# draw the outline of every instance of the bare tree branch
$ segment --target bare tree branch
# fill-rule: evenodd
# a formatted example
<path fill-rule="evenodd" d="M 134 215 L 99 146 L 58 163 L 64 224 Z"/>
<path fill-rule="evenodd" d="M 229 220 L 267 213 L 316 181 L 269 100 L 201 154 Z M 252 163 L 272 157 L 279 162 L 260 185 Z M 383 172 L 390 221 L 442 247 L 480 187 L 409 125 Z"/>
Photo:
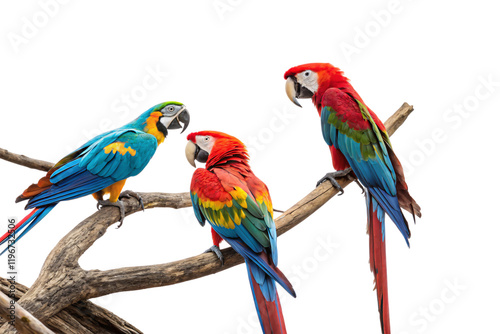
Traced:
<path fill-rule="evenodd" d="M 98 333 L 119 334 L 142 334 L 141 331 L 109 311 L 88 301 L 79 301 L 79 302 L 67 307 L 46 321 L 47 327 L 57 333 L 67 333 L 90 334 Z M 16 281 L 14 293 L 14 298 L 17 302 L 28 290 L 28 288 Z M 9 281 L 0 277 L 0 292 L 7 294 L 12 294 L 11 285 Z M 0 326 L 7 322 L 0 317 Z"/>
<path fill-rule="evenodd" d="M 44 171 L 50 170 L 54 164 L 52 163 L 27 157 L 23 155 L 16 154 L 9 151 L 0 147 L 0 158 L 13 163 L 21 165 L 27 167 Z"/>
<path fill-rule="evenodd" d="M 404 123 L 413 110 L 413 106 L 409 105 L 408 103 L 404 102 L 402 106 L 391 116 L 388 118 L 384 124 L 386 128 L 389 135 L 390 136 L 392 136 L 397 129 Z"/>
<path fill-rule="evenodd" d="M 171 285 L 213 274 L 230 268 L 243 262 L 243 258 L 231 248 L 221 249 L 224 257 L 224 266 L 221 266 L 220 262 L 214 254 L 207 253 L 165 264 L 122 268 L 103 271 L 89 271 L 87 284 L 91 287 L 86 298 L 93 298 L 120 291 L 127 291 Z M 283 234 L 307 218 L 336 194 L 338 190 L 332 187 L 331 182 L 324 182 L 296 204 L 275 220 L 278 235 Z M 345 178 L 338 181 L 342 187 L 347 186 L 351 181 Z"/>
<path fill-rule="evenodd" d="M 106 207 L 84 220 L 65 236 L 50 253 L 44 264 L 40 275 L 28 292 L 18 302 L 40 320 L 45 321 L 70 305 L 82 300 L 112 293 L 170 285 L 213 274 L 232 267 L 243 262 L 242 258 L 231 249 L 227 248 L 222 250 L 225 260 L 223 268 L 215 255 L 208 253 L 165 264 L 114 269 L 105 271 L 93 270 L 85 271 L 78 265 L 78 259 L 93 243 L 105 233 L 107 228 L 119 219 L 118 209 Z M 328 182 L 325 182 L 275 220 L 278 234 L 283 234 L 304 220 L 339 192 Z M 182 208 L 192 206 L 188 193 L 177 194 L 141 193 L 146 208 L 161 207 Z M 387 131 L 392 135 L 414 109 L 406 103 L 386 122 Z M 138 202 L 134 199 L 125 199 L 124 203 L 127 216 L 140 210 Z M 351 181 L 345 178 L 338 181 L 342 187 L 347 186 Z M 0 331 L 7 329 L 4 324 Z"/>
<path fill-rule="evenodd" d="M 15 298 L 11 304 L 11 299 L 7 295 L 0 291 L 0 315 L 5 319 L 18 330 L 19 333 L 26 334 L 55 334 L 46 327 L 37 319 L 19 305 L 15 304 Z"/>

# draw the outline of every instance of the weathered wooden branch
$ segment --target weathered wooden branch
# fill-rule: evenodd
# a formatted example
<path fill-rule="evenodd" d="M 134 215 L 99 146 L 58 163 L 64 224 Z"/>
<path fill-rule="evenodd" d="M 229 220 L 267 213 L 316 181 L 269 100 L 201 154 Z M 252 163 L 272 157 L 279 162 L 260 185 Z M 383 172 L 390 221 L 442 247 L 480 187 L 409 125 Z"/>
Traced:
<path fill-rule="evenodd" d="M 51 252 L 44 263 L 40 275 L 25 295 L 19 300 L 19 304 L 36 317 L 44 322 L 76 302 L 117 292 L 135 290 L 176 284 L 225 270 L 243 262 L 242 258 L 231 249 L 227 248 L 222 250 L 225 260 L 223 267 L 214 254 L 208 253 L 165 264 L 122 268 L 103 271 L 97 270 L 83 270 L 78 263 L 78 259 L 99 238 L 105 233 L 107 228 L 118 220 L 119 214 L 117 208 L 105 207 L 80 223 L 62 239 Z M 278 234 L 283 234 L 304 220 L 339 192 L 328 182 L 325 182 L 275 220 Z M 189 194 L 141 193 L 146 208 L 161 207 L 183 208 L 191 206 Z M 393 134 L 414 109 L 406 103 L 385 123 L 389 134 Z M 126 216 L 141 210 L 136 199 L 125 199 Z M 352 181 L 346 178 L 338 181 L 343 188 Z M 0 333 L 10 332 L 5 323 L 0 329 Z"/>
<path fill-rule="evenodd" d="M 414 110 L 412 106 L 405 102 L 395 113 L 388 118 L 384 124 L 389 135 L 390 136 L 392 136 L 399 127 L 404 123 L 411 113 Z"/>
<path fill-rule="evenodd" d="M 20 155 L 8 151 L 8 150 L 0 148 L 0 158 L 13 163 L 21 165 L 27 167 L 44 171 L 50 170 L 54 164 L 52 163 L 27 157 L 28 156 Z"/>
<path fill-rule="evenodd" d="M 0 291 L 0 314 L 4 319 L 8 319 L 9 322 L 15 326 L 19 333 L 26 334 L 55 334 L 38 320 L 20 306 L 15 303 L 15 299 L 10 299 L 7 295 Z"/>
<path fill-rule="evenodd" d="M 90 334 L 98 333 L 119 334 L 142 334 L 141 331 L 109 311 L 88 301 L 83 300 L 69 306 L 55 315 L 48 319 L 45 323 L 48 327 L 56 333 L 60 333 L 65 334 L 69 333 Z M 15 288 L 15 301 L 19 300 L 28 290 L 28 288 L 16 281 Z M 7 294 L 11 293 L 9 281 L 0 277 L 0 292 Z M 0 326 L 7 322 L 0 318 Z"/>

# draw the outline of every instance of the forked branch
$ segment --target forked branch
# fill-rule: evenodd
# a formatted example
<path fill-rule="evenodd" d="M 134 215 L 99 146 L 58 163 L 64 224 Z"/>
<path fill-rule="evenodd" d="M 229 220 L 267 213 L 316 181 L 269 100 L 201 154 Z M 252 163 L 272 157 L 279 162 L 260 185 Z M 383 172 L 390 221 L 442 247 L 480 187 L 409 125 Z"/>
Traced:
<path fill-rule="evenodd" d="M 225 260 L 223 267 L 216 256 L 210 253 L 202 254 L 178 261 L 163 264 L 122 268 L 103 271 L 97 270 L 83 270 L 77 262 L 84 252 L 91 247 L 94 242 L 106 233 L 107 228 L 119 220 L 119 213 L 115 208 L 105 207 L 80 223 L 59 242 L 46 259 L 39 277 L 19 302 L 26 310 L 43 322 L 76 302 L 117 292 L 144 289 L 175 284 L 216 273 L 225 270 L 243 262 L 242 258 L 230 248 L 222 249 Z M 278 235 L 285 233 L 303 221 L 339 192 L 328 182 L 324 182 L 296 204 L 275 219 Z M 159 193 L 141 193 L 146 209 L 158 207 L 185 208 L 192 205 L 188 193 L 173 194 Z M 32 168 L 47 170 L 53 164 L 43 161 L 30 159 L 24 156 L 18 156 L 0 148 L 0 158 Z M 405 103 L 384 123 L 391 136 L 403 123 L 413 110 L 412 106 Z M 126 216 L 141 210 L 136 199 L 124 199 Z M 352 181 L 345 178 L 338 182 L 343 188 Z M 0 331 L 9 330 L 4 323 Z M 7 159 L 4 152 L 8 153 Z"/>

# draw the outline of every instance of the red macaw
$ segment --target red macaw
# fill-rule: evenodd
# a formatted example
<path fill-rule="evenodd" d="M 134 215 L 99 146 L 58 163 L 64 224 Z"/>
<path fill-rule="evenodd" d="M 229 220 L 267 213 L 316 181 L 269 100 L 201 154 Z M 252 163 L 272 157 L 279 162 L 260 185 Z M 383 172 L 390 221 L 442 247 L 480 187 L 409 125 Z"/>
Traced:
<path fill-rule="evenodd" d="M 177 129 L 181 128 L 179 121 L 184 123 L 184 131 L 188 125 L 190 120 L 188 111 L 182 103 L 171 101 L 153 106 L 131 122 L 117 129 L 109 131 L 95 137 L 59 161 L 36 183 L 31 185 L 17 198 L 16 202 L 28 200 L 26 209 L 34 209 L 14 227 L 14 231 L 9 231 L 0 237 L 0 245 L 6 242 L 11 246 L 34 227 L 38 223 L 60 202 L 77 198 L 92 194 L 98 202 L 97 207 L 104 206 L 117 206 L 120 210 L 120 226 L 123 221 L 125 214 L 123 203 L 119 199 L 123 197 L 136 197 L 144 210 L 143 202 L 139 195 L 131 191 L 121 192 L 127 178 L 137 175 L 145 168 L 154 154 L 157 148 L 167 137 L 168 129 Z M 109 194 L 109 199 L 104 201 L 103 196 Z M 16 237 L 13 241 L 14 232 Z"/>
<path fill-rule="evenodd" d="M 357 178 L 366 188 L 366 195 L 370 257 L 370 265 L 375 277 L 382 333 L 390 334 L 385 242 L 385 212 L 392 219 L 409 245 L 410 231 L 406 220 L 402 213 L 401 208 L 411 212 L 415 221 L 415 215 L 421 218 L 420 207 L 409 194 L 402 167 L 394 152 L 384 125 L 379 119 L 366 105 L 344 75 L 342 71 L 328 63 L 312 63 L 291 68 L 285 73 L 286 85 L 286 92 L 291 101 L 300 106 L 296 98 L 311 98 L 321 118 L 322 135 L 330 148 L 333 165 L 338 172 L 328 174 L 317 183 L 328 180 L 343 193 L 342 189 L 334 178 L 354 172 Z"/>
<path fill-rule="evenodd" d="M 213 244 L 212 249 L 222 261 L 219 245 L 222 239 L 226 240 L 245 260 L 255 303 L 262 330 L 265 334 L 272 333 L 287 333 L 275 281 L 295 298 L 295 293 L 289 281 L 277 267 L 278 258 L 276 229 L 273 219 L 272 202 L 266 185 L 253 174 L 248 163 L 248 153 L 243 143 L 236 138 L 220 132 L 210 131 L 204 131 L 189 134 L 186 155 L 189 162 L 195 167 L 195 160 L 206 164 L 204 168 L 199 168 L 194 172 L 191 184 L 191 198 L 196 217 L 203 227 L 207 219 L 212 227 Z"/>

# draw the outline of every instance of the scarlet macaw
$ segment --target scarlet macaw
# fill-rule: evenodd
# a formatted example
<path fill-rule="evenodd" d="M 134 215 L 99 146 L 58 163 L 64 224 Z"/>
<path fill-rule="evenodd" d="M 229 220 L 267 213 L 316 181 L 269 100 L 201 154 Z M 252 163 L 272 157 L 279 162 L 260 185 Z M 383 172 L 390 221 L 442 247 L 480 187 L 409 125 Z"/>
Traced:
<path fill-rule="evenodd" d="M 30 186 L 17 198 L 16 202 L 29 200 L 25 209 L 34 209 L 28 215 L 15 226 L 16 242 L 39 222 L 60 202 L 77 198 L 92 194 L 98 202 L 97 207 L 104 206 L 115 206 L 120 208 L 120 226 L 123 221 L 125 213 L 123 204 L 119 199 L 132 196 L 139 200 L 143 208 L 142 200 L 137 193 L 129 191 L 120 194 L 127 178 L 137 175 L 144 169 L 154 154 L 158 145 L 164 141 L 167 135 L 167 129 L 177 129 L 181 128 L 180 122 L 184 123 L 184 131 L 189 123 L 189 114 L 185 106 L 178 102 L 164 102 L 149 109 L 133 121 L 117 129 L 98 135 L 59 161 L 37 183 Z M 12 237 L 12 233 L 7 232 L 0 239 L 0 246 Z M 105 194 L 109 194 L 109 200 L 102 200 Z"/>
<path fill-rule="evenodd" d="M 286 92 L 291 101 L 300 106 L 296 98 L 311 98 L 320 115 L 323 138 L 330 148 L 333 165 L 338 172 L 328 174 L 317 183 L 328 180 L 343 193 L 342 189 L 334 178 L 344 176 L 352 171 L 366 189 L 366 195 L 370 257 L 370 265 L 375 277 L 382 333 L 390 334 L 385 242 L 385 212 L 392 219 L 409 245 L 410 231 L 406 220 L 402 213 L 401 208 L 411 212 L 415 221 L 415 215 L 421 218 L 420 207 L 409 194 L 402 167 L 394 152 L 384 125 L 379 119 L 366 105 L 344 75 L 342 71 L 328 63 L 312 63 L 291 68 L 285 73 L 286 85 Z"/>
<path fill-rule="evenodd" d="M 248 163 L 248 153 L 243 143 L 236 138 L 220 132 L 210 131 L 204 131 L 189 134 L 185 153 L 189 162 L 195 167 L 195 160 L 206 164 L 204 168 L 199 168 L 194 172 L 191 184 L 191 198 L 196 218 L 203 227 L 207 219 L 212 227 L 213 251 L 222 259 L 219 246 L 222 239 L 226 240 L 245 260 L 255 303 L 262 330 L 265 334 L 272 333 L 286 333 L 285 325 L 275 281 L 295 298 L 295 293 L 289 281 L 277 267 L 278 258 L 276 229 L 274 223 L 271 199 L 266 185 L 254 175 Z"/>

